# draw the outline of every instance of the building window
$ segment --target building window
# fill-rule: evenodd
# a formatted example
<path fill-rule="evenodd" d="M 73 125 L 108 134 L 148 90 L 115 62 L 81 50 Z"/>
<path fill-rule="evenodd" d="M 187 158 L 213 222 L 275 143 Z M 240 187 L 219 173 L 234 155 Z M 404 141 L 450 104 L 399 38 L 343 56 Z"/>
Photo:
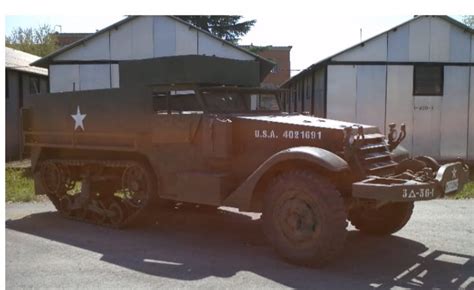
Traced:
<path fill-rule="evenodd" d="M 39 94 L 40 92 L 40 81 L 38 77 L 29 76 L 29 93 L 32 94 Z"/>
<path fill-rule="evenodd" d="M 414 74 L 413 95 L 418 96 L 442 96 L 443 94 L 444 69 L 442 65 L 414 65 Z"/>

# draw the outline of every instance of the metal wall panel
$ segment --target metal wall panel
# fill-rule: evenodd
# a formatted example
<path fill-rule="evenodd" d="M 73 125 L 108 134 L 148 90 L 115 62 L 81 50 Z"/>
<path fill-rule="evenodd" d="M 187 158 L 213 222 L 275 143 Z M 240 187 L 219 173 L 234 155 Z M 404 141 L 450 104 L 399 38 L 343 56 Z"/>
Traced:
<path fill-rule="evenodd" d="M 297 82 L 293 82 L 291 86 L 291 90 L 290 95 L 291 100 L 290 102 L 291 104 L 291 108 L 289 112 L 295 112 L 296 108 L 297 98 L 296 96 Z"/>
<path fill-rule="evenodd" d="M 306 77 L 305 78 L 305 93 L 304 106 L 303 111 L 307 112 L 311 112 L 311 108 L 312 90 L 312 74 L 308 73 Z"/>
<path fill-rule="evenodd" d="M 6 70 L 5 73 L 8 74 L 7 81 L 9 82 L 5 84 L 8 88 L 8 95 L 5 100 L 5 116 L 6 120 L 5 129 L 5 138 L 6 160 L 13 160 L 19 157 L 19 126 L 19 114 L 18 107 L 19 109 L 20 81 L 21 74 L 17 71 L 10 70 Z"/>
<path fill-rule="evenodd" d="M 437 62 L 445 62 L 449 61 L 450 53 L 450 28 L 452 25 L 443 19 L 436 17 L 430 17 L 430 61 Z"/>
<path fill-rule="evenodd" d="M 314 97 L 314 115 L 318 117 L 324 117 L 325 107 L 324 108 L 325 100 L 324 101 L 325 96 L 324 92 L 325 86 L 325 68 L 320 68 L 314 72 L 314 80 L 315 82 L 313 95 Z"/>
<path fill-rule="evenodd" d="M 474 62 L 474 35 L 471 35 L 471 62 Z"/>
<path fill-rule="evenodd" d="M 389 123 L 396 123 L 399 129 L 401 123 L 406 123 L 407 135 L 402 144 L 406 149 L 412 152 L 413 146 L 413 108 L 414 102 L 412 93 L 413 81 L 413 66 L 407 66 L 389 65 L 387 68 L 387 85 L 386 122 L 385 131 Z"/>
<path fill-rule="evenodd" d="M 364 42 L 360 45 L 345 52 L 333 58 L 333 60 L 338 61 L 386 61 L 387 55 L 387 34 L 385 33 L 376 38 L 369 41 Z"/>
<path fill-rule="evenodd" d="M 404 25 L 400 27 L 393 31 L 388 32 L 388 61 L 409 61 L 409 25 Z"/>
<path fill-rule="evenodd" d="M 51 92 L 64 92 L 76 90 L 80 90 L 79 65 L 50 65 L 49 69 L 50 89 Z"/>
<path fill-rule="evenodd" d="M 110 88 L 111 84 L 110 65 L 106 64 L 100 64 L 84 65 L 80 64 L 79 67 L 80 89 L 81 91 L 85 90 L 102 89 Z"/>
<path fill-rule="evenodd" d="M 106 32 L 95 37 L 87 41 L 82 44 L 60 54 L 53 60 L 106 60 L 110 59 L 109 38 L 109 34 L 110 33 Z"/>
<path fill-rule="evenodd" d="M 285 111 L 290 112 L 291 112 L 291 85 L 290 85 L 287 87 L 288 91 L 285 95 L 286 95 L 286 106 Z"/>
<path fill-rule="evenodd" d="M 141 16 L 131 21 L 132 27 L 131 41 L 132 45 L 132 58 L 135 59 L 152 58 L 154 55 L 153 27 L 153 16 Z"/>
<path fill-rule="evenodd" d="M 111 67 L 111 87 L 114 88 L 119 88 L 120 86 L 119 68 L 119 65 L 117 64 L 112 64 Z"/>
<path fill-rule="evenodd" d="M 111 54 L 111 58 L 115 60 L 125 60 L 134 59 L 151 58 L 154 54 L 153 26 L 153 17 L 149 16 L 143 16 L 137 18 L 118 27 L 118 30 L 110 29 Z"/>
<path fill-rule="evenodd" d="M 286 103 L 285 110 L 286 112 L 290 112 L 291 108 L 291 93 L 289 90 L 286 94 L 285 92 L 285 101 L 286 99 L 285 105 Z"/>
<path fill-rule="evenodd" d="M 210 36 L 204 33 L 198 32 L 198 50 L 200 55 L 215 56 L 226 58 L 244 60 L 251 60 L 255 59 L 254 57 L 229 45 L 226 44 L 221 41 Z"/>
<path fill-rule="evenodd" d="M 469 97 L 469 114 L 468 119 L 469 117 L 468 132 L 468 160 L 473 161 L 474 161 L 474 66 L 470 66 L 470 92 Z"/>
<path fill-rule="evenodd" d="M 422 17 L 409 23 L 409 61 L 429 61 L 430 51 L 430 19 L 426 17 Z"/>
<path fill-rule="evenodd" d="M 359 65 L 357 69 L 356 98 L 356 122 L 363 124 L 375 125 L 379 128 L 381 132 L 384 132 L 385 122 L 385 102 L 386 80 L 386 66 L 382 65 Z"/>
<path fill-rule="evenodd" d="M 123 60 L 132 59 L 132 26 L 133 20 L 118 27 L 118 29 L 114 29 L 110 30 L 111 59 L 116 60 Z"/>
<path fill-rule="evenodd" d="M 452 159 L 457 157 L 466 158 L 467 146 L 468 112 L 469 82 L 469 67 L 465 67 L 445 66 L 444 71 L 444 96 L 442 97 L 441 114 L 441 142 L 440 147 L 442 159 Z"/>
<path fill-rule="evenodd" d="M 301 89 L 303 85 L 303 82 L 300 78 L 296 83 L 296 112 L 301 112 L 302 106 L 302 89 Z"/>
<path fill-rule="evenodd" d="M 462 30 L 452 24 L 450 32 L 450 62 L 469 62 L 470 58 L 471 34 Z"/>
<path fill-rule="evenodd" d="M 154 16 L 153 25 L 154 53 L 154 57 L 171 56 L 175 54 L 176 48 L 176 21 L 168 17 L 162 16 Z"/>
<path fill-rule="evenodd" d="M 356 118 L 355 110 L 356 106 L 356 74 L 357 70 L 355 65 L 329 65 L 327 75 L 328 79 L 327 96 L 327 118 L 346 121 L 355 122 Z"/>
<path fill-rule="evenodd" d="M 45 93 L 49 92 L 48 91 L 48 79 L 40 79 L 40 92 Z"/>
<path fill-rule="evenodd" d="M 428 155 L 438 159 L 440 158 L 440 143 L 441 131 L 440 127 L 441 115 L 441 107 L 442 97 L 436 96 L 418 96 L 414 98 L 413 118 L 414 122 L 413 127 L 413 156 L 424 155 Z"/>
<path fill-rule="evenodd" d="M 176 23 L 176 55 L 183 55 L 198 54 L 197 47 L 197 36 L 198 32 L 194 29 L 190 29 L 189 26 L 181 23 Z"/>

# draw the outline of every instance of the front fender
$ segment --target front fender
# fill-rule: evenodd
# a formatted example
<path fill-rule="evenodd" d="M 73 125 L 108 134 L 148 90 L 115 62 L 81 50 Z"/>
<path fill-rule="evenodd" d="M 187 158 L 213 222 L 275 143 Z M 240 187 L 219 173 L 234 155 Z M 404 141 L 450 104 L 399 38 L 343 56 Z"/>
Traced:
<path fill-rule="evenodd" d="M 256 186 L 264 174 L 275 165 L 282 162 L 294 160 L 297 161 L 306 161 L 332 172 L 341 172 L 349 169 L 347 162 L 343 159 L 335 154 L 327 150 L 315 147 L 303 146 L 299 147 L 295 147 L 283 150 L 273 155 L 265 161 L 233 192 L 224 200 L 224 205 L 229 206 L 236 207 L 243 210 L 250 210 L 252 196 Z"/>

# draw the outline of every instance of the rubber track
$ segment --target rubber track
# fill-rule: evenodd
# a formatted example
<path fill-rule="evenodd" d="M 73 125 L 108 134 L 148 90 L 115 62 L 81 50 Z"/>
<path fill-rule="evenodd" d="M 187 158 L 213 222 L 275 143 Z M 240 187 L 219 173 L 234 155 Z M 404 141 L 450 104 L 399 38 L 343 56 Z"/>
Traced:
<path fill-rule="evenodd" d="M 143 167 L 143 165 L 137 161 L 125 160 L 76 160 L 54 159 L 48 159 L 47 162 L 55 162 L 63 166 L 68 166 L 81 167 L 89 165 L 100 165 L 104 167 L 113 168 L 125 168 L 136 165 Z M 141 220 L 146 217 L 153 199 L 152 197 L 149 197 L 148 202 L 145 206 L 134 212 L 126 217 L 121 224 L 117 225 L 113 225 L 109 222 L 103 223 L 99 223 L 93 220 L 89 219 L 84 219 L 80 217 L 76 216 L 72 216 L 64 214 L 57 206 L 57 208 L 63 217 L 73 220 L 89 223 L 112 228 L 122 228 L 130 226 Z M 105 218 L 106 222 L 109 218 Z"/>

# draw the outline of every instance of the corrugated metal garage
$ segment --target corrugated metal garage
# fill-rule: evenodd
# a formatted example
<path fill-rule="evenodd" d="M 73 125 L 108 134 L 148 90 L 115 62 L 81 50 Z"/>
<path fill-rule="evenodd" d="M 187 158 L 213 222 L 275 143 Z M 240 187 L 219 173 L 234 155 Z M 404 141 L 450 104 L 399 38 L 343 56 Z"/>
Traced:
<path fill-rule="evenodd" d="M 284 103 L 288 111 L 307 111 L 317 116 L 354 122 L 377 125 L 385 133 L 389 123 L 405 123 L 407 127 L 407 137 L 402 144 L 414 155 L 430 155 L 443 161 L 460 157 L 474 162 L 474 78 L 473 74 L 474 48 L 473 30 L 461 23 L 446 16 L 418 16 L 402 24 L 313 65 L 292 78 L 282 86 L 291 89 Z"/>

